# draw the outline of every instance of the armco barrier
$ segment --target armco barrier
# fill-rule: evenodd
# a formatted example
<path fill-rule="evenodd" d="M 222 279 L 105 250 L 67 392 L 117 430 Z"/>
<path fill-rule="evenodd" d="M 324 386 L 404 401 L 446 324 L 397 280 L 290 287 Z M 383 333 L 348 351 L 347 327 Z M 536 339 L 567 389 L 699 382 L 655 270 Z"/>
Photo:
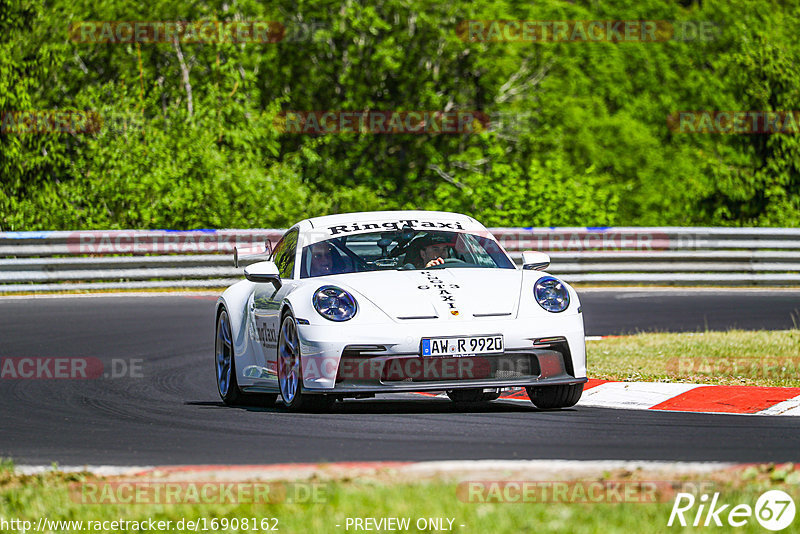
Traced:
<path fill-rule="evenodd" d="M 683 228 L 669 227 L 635 228 L 607 228 L 496 228 L 491 231 L 519 263 L 522 250 L 540 250 L 549 253 L 553 261 L 548 271 L 571 282 L 597 284 L 800 286 L 800 228 Z M 253 230 L 134 231 L 20 232 L 0 232 L 0 292 L 41 291 L 87 289 L 224 287 L 242 278 L 241 270 L 232 266 L 232 248 L 263 249 L 266 240 L 275 245 L 283 230 L 257 229 Z"/>

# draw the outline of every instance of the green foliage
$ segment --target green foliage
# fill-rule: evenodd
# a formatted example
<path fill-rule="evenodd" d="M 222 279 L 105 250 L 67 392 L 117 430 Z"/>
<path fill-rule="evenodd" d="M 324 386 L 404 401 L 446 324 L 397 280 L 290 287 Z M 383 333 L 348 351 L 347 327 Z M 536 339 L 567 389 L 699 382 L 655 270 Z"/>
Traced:
<path fill-rule="evenodd" d="M 743 0 L 728 3 L 643 1 L 518 3 L 508 1 L 431 3 L 418 0 L 259 2 L 253 0 L 185 2 L 53 1 L 0 0 L 0 112 L 35 110 L 92 110 L 105 119 L 99 133 L 0 134 L 0 230 L 134 228 L 279 227 L 310 215 L 376 209 L 439 209 L 466 212 L 491 226 L 706 225 L 800 225 L 800 137 L 792 135 L 724 135 L 675 133 L 667 128 L 667 115 L 682 110 L 796 110 L 800 101 L 800 47 L 793 32 L 800 24 L 800 7 Z M 280 133 L 273 124 L 279 112 L 289 110 L 475 110 L 491 116 L 494 128 L 475 134 L 338 134 L 317 136 Z M 464 20 L 674 20 L 678 38 L 656 43 L 594 43 L 466 42 L 457 29 Z M 83 43 L 70 40 L 70 23 L 112 21 L 201 21 L 270 20 L 282 22 L 288 31 L 279 43 Z M 681 39 L 682 30 L 704 22 L 714 23 L 709 39 Z"/>

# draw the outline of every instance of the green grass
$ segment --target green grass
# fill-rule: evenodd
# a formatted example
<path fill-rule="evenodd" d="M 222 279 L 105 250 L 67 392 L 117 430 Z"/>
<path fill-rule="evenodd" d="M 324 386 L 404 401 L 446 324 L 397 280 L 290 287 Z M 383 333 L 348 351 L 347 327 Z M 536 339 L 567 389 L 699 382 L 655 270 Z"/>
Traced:
<path fill-rule="evenodd" d="M 646 333 L 587 342 L 587 366 L 591 377 L 613 380 L 691 382 L 715 384 L 800 387 L 800 329 L 780 331 L 742 331 L 683 333 Z"/>
<path fill-rule="evenodd" d="M 326 486 L 321 503 L 309 505 L 294 504 L 184 505 L 139 505 L 79 504 L 69 495 L 70 484 L 101 481 L 86 474 L 66 474 L 55 472 L 34 476 L 16 475 L 5 463 L 0 473 L 0 519 L 24 519 L 36 522 L 41 515 L 53 520 L 105 521 L 114 520 L 140 521 L 149 519 L 169 521 L 222 518 L 278 518 L 279 533 L 331 533 L 354 532 L 343 529 L 347 517 L 409 517 L 412 524 L 411 532 L 418 531 L 413 525 L 420 518 L 454 518 L 454 532 L 477 533 L 562 532 L 587 533 L 665 532 L 673 500 L 657 503 L 594 504 L 580 503 L 464 503 L 457 495 L 457 483 L 440 481 L 410 483 L 381 479 L 317 482 Z M 759 495 L 769 489 L 782 489 L 800 503 L 800 473 L 789 464 L 784 466 L 753 466 L 744 470 L 720 472 L 698 482 L 708 482 L 714 485 L 708 492 L 720 491 L 720 502 L 754 505 Z M 607 480 L 636 479 L 638 473 L 607 474 Z M 736 532 L 764 532 L 754 519 L 752 523 Z M 639 473 L 639 480 L 654 480 Z M 230 529 L 220 529 L 215 532 L 238 532 Z"/>

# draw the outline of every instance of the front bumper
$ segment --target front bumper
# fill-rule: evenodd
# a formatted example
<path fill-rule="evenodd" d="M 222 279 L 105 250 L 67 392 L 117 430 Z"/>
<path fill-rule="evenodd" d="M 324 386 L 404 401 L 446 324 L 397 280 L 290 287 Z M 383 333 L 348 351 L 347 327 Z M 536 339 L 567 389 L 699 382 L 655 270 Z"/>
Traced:
<path fill-rule="evenodd" d="M 586 383 L 585 344 L 582 315 L 578 314 L 568 316 L 554 315 L 545 319 L 486 320 L 463 322 L 418 321 L 380 325 L 302 325 L 298 327 L 303 358 L 303 385 L 307 392 L 339 394 L 362 394 L 413 391 L 436 391 L 461 388 L 494 388 Z M 505 351 L 501 354 L 460 357 L 420 357 L 420 345 L 422 337 L 490 335 L 503 334 Z"/>

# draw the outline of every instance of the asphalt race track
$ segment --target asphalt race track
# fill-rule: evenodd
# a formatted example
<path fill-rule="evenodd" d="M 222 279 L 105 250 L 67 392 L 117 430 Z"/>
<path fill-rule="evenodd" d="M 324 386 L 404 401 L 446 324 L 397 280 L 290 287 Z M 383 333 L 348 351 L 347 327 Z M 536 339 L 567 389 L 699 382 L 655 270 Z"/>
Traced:
<path fill-rule="evenodd" d="M 788 290 L 759 291 L 738 289 L 722 290 L 699 289 L 653 290 L 644 289 L 620 291 L 613 291 L 593 289 L 579 292 L 584 310 L 586 335 L 628 334 L 645 331 L 672 332 L 741 329 L 747 330 L 800 328 L 800 291 Z"/>
<path fill-rule="evenodd" d="M 111 370 L 111 360 L 140 360 L 141 376 L 87 380 L 0 380 L 0 457 L 11 457 L 19 464 L 103 465 L 226 464 L 368 460 L 517 459 L 593 459 L 725 461 L 800 461 L 800 418 L 693 414 L 587 408 L 542 413 L 529 404 L 499 401 L 478 409 L 459 411 L 450 401 L 407 394 L 339 403 L 331 414 L 288 414 L 281 408 L 227 408 L 219 402 L 213 375 L 213 297 L 171 296 L 145 297 L 122 296 L 0 299 L 0 357 L 95 357 Z M 642 330 L 668 331 L 739 328 L 791 328 L 800 306 L 800 291 L 687 291 L 672 292 L 592 290 L 582 295 L 588 335 L 627 333 Z"/>

